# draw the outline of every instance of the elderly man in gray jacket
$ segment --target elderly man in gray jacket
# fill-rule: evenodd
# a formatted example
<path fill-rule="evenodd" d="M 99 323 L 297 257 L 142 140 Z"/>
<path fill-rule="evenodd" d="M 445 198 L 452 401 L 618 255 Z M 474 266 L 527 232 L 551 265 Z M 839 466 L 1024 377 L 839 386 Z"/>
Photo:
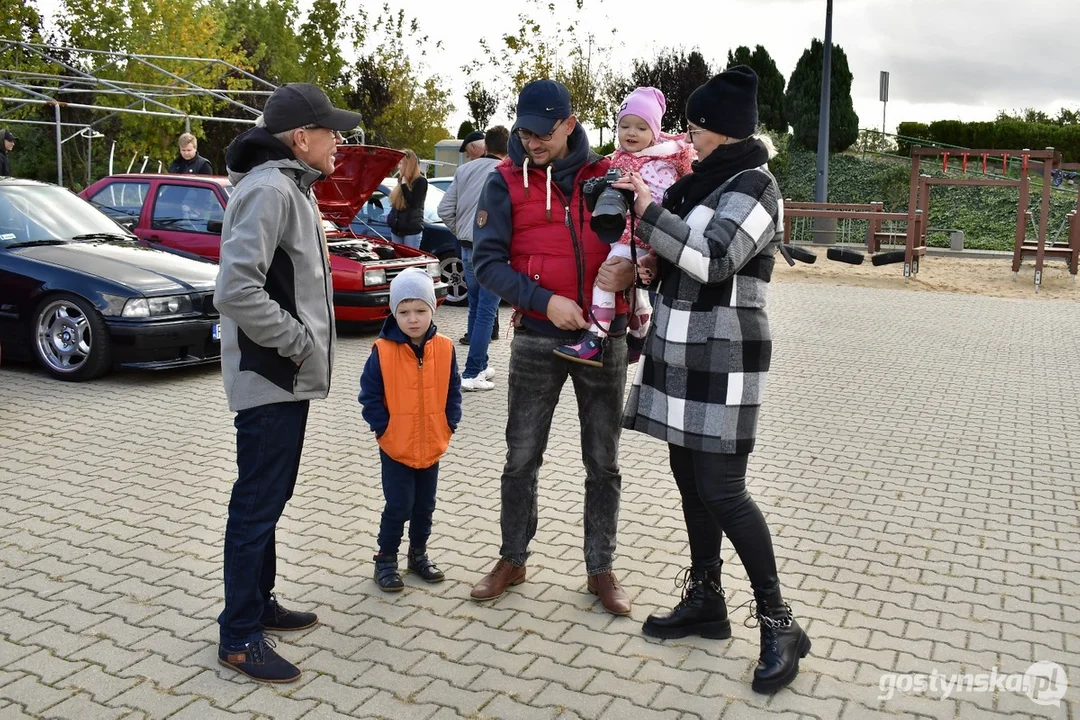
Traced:
<path fill-rule="evenodd" d="M 493 390 L 494 369 L 488 366 L 488 348 L 490 339 L 496 339 L 498 332 L 497 314 L 500 298 L 481 286 L 476 277 L 472 260 L 473 246 L 472 240 L 479 197 L 490 173 L 506 155 L 509 132 L 504 126 L 494 126 L 483 136 L 487 154 L 467 162 L 456 170 L 452 183 L 438 206 L 439 217 L 457 237 L 461 246 L 468 294 L 469 309 L 466 335 L 460 342 L 469 345 L 470 349 L 462 376 L 461 389 L 465 391 Z"/>
<path fill-rule="evenodd" d="M 310 399 L 324 399 L 329 392 L 335 334 L 331 275 L 327 246 L 311 184 L 333 172 L 340 133 L 358 125 L 360 114 L 334 108 L 324 92 L 313 84 L 283 84 L 268 98 L 259 126 L 239 136 L 228 148 L 226 159 L 234 189 L 224 216 L 215 303 L 221 315 L 222 373 L 229 404 L 235 415 L 238 478 L 233 485 L 224 545 L 224 609 L 220 616 L 219 662 L 255 679 L 268 682 L 292 682 L 300 677 L 299 669 L 277 654 L 263 635 L 264 630 L 286 631 L 307 628 L 318 622 L 315 613 L 286 610 L 273 595 L 276 571 L 275 531 L 277 523 L 294 490 L 303 446 Z"/>

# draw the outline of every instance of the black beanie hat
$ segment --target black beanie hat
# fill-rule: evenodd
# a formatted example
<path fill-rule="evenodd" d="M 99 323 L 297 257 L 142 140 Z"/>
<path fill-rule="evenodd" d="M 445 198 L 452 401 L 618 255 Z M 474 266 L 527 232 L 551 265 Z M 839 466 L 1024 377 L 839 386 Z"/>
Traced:
<path fill-rule="evenodd" d="M 686 116 L 689 121 L 703 128 L 737 139 L 749 137 L 755 132 L 758 122 L 757 89 L 758 77 L 750 67 L 739 65 L 720 73 L 693 91 L 687 101 Z"/>

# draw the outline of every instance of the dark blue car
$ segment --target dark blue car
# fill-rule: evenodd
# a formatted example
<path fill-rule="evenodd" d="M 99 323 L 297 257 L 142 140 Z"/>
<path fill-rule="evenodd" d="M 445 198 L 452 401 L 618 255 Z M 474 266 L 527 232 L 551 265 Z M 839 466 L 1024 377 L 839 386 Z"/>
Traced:
<path fill-rule="evenodd" d="M 458 240 L 439 218 L 437 208 L 444 194 L 442 190 L 429 185 L 424 208 L 424 228 L 420 249 L 436 256 L 440 262 L 441 279 L 448 285 L 447 303 L 454 305 L 466 305 L 468 301 L 463 265 Z M 397 182 L 397 178 L 385 178 L 350 224 L 351 231 L 359 235 L 378 235 L 390 240 L 391 233 L 386 221 L 390 209 L 389 194 Z"/>

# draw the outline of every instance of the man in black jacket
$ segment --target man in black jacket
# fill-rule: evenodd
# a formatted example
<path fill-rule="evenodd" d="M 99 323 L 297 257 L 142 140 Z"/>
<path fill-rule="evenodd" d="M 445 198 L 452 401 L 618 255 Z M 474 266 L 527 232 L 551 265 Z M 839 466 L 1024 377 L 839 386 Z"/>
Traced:
<path fill-rule="evenodd" d="M 7 128 L 0 131 L 0 137 L 2 137 L 2 141 L 0 141 L 0 176 L 11 176 L 10 166 L 7 155 L 14 147 L 16 138 Z"/>
<path fill-rule="evenodd" d="M 197 138 L 189 133 L 184 133 L 178 138 L 179 154 L 169 168 L 169 173 L 176 174 L 195 174 L 210 175 L 214 174 L 210 161 L 198 154 Z"/>

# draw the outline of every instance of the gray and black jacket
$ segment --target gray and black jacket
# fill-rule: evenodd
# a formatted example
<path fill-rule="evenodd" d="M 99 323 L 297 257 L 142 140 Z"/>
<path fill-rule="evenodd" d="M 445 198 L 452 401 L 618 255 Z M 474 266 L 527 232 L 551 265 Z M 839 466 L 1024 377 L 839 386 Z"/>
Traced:
<path fill-rule="evenodd" d="M 236 411 L 273 403 L 325 398 L 329 392 L 335 334 L 332 281 L 321 217 L 310 186 L 323 175 L 296 158 L 289 149 L 260 127 L 240 135 L 228 149 L 227 163 L 235 189 L 227 205 L 223 223 L 220 265 L 214 303 L 221 314 L 222 372 L 230 409 Z"/>

